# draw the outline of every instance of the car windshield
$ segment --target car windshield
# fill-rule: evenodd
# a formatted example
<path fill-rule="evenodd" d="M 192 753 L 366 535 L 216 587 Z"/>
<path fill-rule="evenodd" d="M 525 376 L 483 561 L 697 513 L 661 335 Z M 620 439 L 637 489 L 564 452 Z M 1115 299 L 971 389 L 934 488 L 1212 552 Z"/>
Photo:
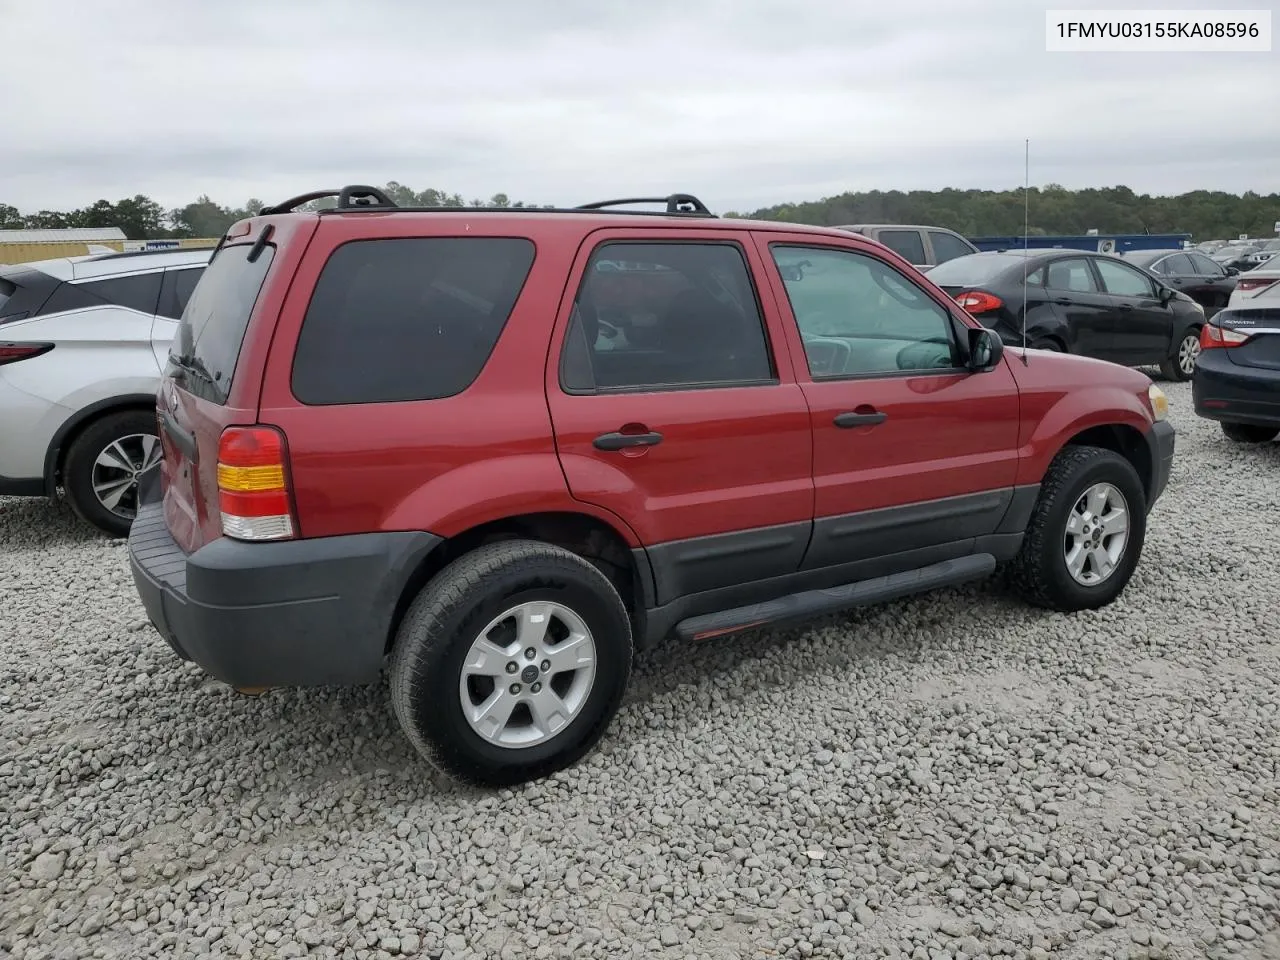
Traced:
<path fill-rule="evenodd" d="M 940 264 L 930 270 L 928 276 L 931 281 L 940 286 L 962 286 L 973 285 L 987 282 L 999 274 L 1021 263 L 1028 262 L 1028 258 L 1018 255 L 1010 255 L 994 253 L 979 253 L 955 258 Z"/>

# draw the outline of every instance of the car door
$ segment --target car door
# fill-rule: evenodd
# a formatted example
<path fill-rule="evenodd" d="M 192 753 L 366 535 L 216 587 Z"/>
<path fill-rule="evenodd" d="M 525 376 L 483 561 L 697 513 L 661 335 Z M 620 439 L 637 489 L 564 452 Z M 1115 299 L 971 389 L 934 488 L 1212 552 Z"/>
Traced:
<path fill-rule="evenodd" d="M 759 265 L 748 234 L 714 230 L 638 228 L 594 231 L 578 253 L 557 322 L 546 384 L 559 457 L 573 497 L 611 512 L 631 526 L 647 550 L 659 604 L 694 593 L 795 573 L 809 541 L 813 517 L 812 440 L 805 398 L 791 371 L 786 344 L 764 314 L 752 275 Z"/>
<path fill-rule="evenodd" d="M 1203 305 L 1212 295 L 1212 280 L 1197 269 L 1190 254 L 1175 251 L 1158 262 L 1155 272 L 1160 275 L 1161 281 L 1171 288 L 1184 293 Z"/>
<path fill-rule="evenodd" d="M 1211 316 L 1227 303 L 1236 283 L 1235 278 L 1227 274 L 1225 269 L 1203 254 L 1192 252 L 1187 254 L 1198 281 L 1197 286 L 1203 293 L 1203 298 L 1196 297 L 1206 309 L 1206 316 Z"/>
<path fill-rule="evenodd" d="M 1119 359 L 1120 349 L 1115 337 L 1117 307 L 1115 299 L 1102 290 L 1100 282 L 1087 257 L 1079 256 L 1053 260 L 1047 265 L 1045 282 L 1046 296 L 1065 326 L 1071 352 L 1095 358 L 1114 361 Z"/>
<path fill-rule="evenodd" d="M 164 272 L 161 284 L 159 300 L 151 331 L 152 349 L 160 369 L 164 369 L 172 340 L 178 327 L 178 323 L 195 287 L 205 268 L 204 264 L 167 268 Z"/>
<path fill-rule="evenodd" d="M 767 267 L 795 367 L 810 410 L 814 444 L 815 520 L 813 538 L 804 560 L 805 569 L 847 566 L 847 580 L 883 575 L 982 550 L 981 538 L 997 532 L 1010 506 L 1018 461 L 1019 407 L 1016 381 L 1004 361 L 989 373 L 973 373 L 964 368 L 959 340 L 968 326 L 944 294 L 924 286 L 868 244 L 839 244 L 783 233 L 760 232 L 755 240 Z"/>
<path fill-rule="evenodd" d="M 1156 363 L 1170 357 L 1173 337 L 1173 311 L 1168 300 L 1161 297 L 1158 285 L 1148 274 L 1116 258 L 1098 257 L 1093 259 L 1104 289 L 1115 300 L 1117 313 L 1114 331 L 1118 362 L 1133 365 Z"/>

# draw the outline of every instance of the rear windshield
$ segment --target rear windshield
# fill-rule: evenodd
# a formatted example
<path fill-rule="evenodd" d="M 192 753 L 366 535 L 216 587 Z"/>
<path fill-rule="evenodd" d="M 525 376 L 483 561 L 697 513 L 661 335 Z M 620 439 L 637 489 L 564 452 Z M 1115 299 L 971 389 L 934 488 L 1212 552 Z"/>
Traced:
<path fill-rule="evenodd" d="M 980 284 L 988 282 L 999 274 L 1021 264 L 1028 262 L 1026 257 L 995 254 L 972 254 L 947 261 L 936 266 L 929 271 L 928 276 L 933 283 L 940 286 L 964 286 Z"/>
<path fill-rule="evenodd" d="M 246 243 L 224 247 L 205 270 L 183 312 L 169 355 L 172 372 L 183 379 L 188 392 L 221 405 L 226 403 L 249 320 L 274 256 L 275 247 L 267 243 L 252 262 L 247 258 L 254 244 Z"/>
<path fill-rule="evenodd" d="M 330 256 L 318 280 L 298 338 L 292 376 L 293 394 L 304 404 L 317 405 L 412 401 L 444 398 L 464 391 L 478 376 L 498 340 L 533 264 L 534 244 L 526 238 L 454 237 L 357 240 L 342 245 Z"/>

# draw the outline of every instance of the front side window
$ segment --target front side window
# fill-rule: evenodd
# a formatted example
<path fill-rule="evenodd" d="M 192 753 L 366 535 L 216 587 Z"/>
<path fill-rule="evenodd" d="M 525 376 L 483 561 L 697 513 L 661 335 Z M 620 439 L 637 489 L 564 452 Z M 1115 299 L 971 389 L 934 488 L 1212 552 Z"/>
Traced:
<path fill-rule="evenodd" d="M 1133 267 L 1118 261 L 1099 258 L 1096 264 L 1107 292 L 1113 295 L 1150 298 L 1155 296 L 1155 287 L 1150 278 Z"/>
<path fill-rule="evenodd" d="M 875 257 L 852 251 L 775 244 L 771 247 L 804 345 L 811 375 L 816 379 L 953 369 L 959 366 L 951 314 L 902 273 Z"/>
<path fill-rule="evenodd" d="M 922 236 L 918 230 L 882 230 L 877 234 L 876 239 L 914 265 L 919 266 L 925 264 L 926 260 Z M 966 249 L 965 253 L 973 252 Z"/>
<path fill-rule="evenodd" d="M 765 331 L 746 260 L 737 244 L 690 242 L 607 242 L 594 251 L 582 278 L 567 333 L 561 371 L 562 386 L 572 393 L 632 392 L 773 382 L 774 371 Z"/>
<path fill-rule="evenodd" d="M 405 402 L 446 398 L 462 392 L 478 377 L 498 341 L 529 274 L 534 259 L 535 245 L 526 238 L 476 237 L 437 237 L 363 240 L 344 243 L 331 254 L 316 283 L 295 348 L 291 387 L 297 400 L 308 405 Z M 198 300 L 204 290 L 203 282 L 195 295 Z"/>
<path fill-rule="evenodd" d="M 1052 262 L 1048 267 L 1046 286 L 1052 289 L 1083 293 L 1092 293 L 1099 292 L 1094 277 L 1087 260 L 1081 259 L 1065 259 Z"/>

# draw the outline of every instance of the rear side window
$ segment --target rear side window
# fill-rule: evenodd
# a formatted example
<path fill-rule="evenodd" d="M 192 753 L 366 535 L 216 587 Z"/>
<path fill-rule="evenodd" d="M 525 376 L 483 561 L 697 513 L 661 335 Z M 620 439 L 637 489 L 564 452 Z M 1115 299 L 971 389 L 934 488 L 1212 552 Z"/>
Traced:
<path fill-rule="evenodd" d="M 247 258 L 254 244 L 244 243 L 224 247 L 205 270 L 183 313 L 170 350 L 170 362 L 186 374 L 184 385 L 189 392 L 219 404 L 226 403 L 247 326 L 275 253 L 274 245 L 266 244 L 252 263 Z"/>
<path fill-rule="evenodd" d="M 165 271 L 161 291 L 158 315 L 176 320 L 181 317 L 197 283 L 204 271 L 204 266 L 186 268 L 178 268 Z"/>
<path fill-rule="evenodd" d="M 951 233 L 938 231 L 930 231 L 929 236 L 937 264 L 974 253 L 974 249 L 961 238 Z"/>
<path fill-rule="evenodd" d="M 924 265 L 926 261 L 922 236 L 919 231 L 911 230 L 883 230 L 878 233 L 876 239 L 897 253 L 912 264 L 917 266 Z"/>
<path fill-rule="evenodd" d="M 1048 267 L 1047 286 L 1052 289 L 1079 292 L 1099 292 L 1092 272 L 1087 261 L 1082 259 L 1065 259 L 1052 262 Z"/>
<path fill-rule="evenodd" d="M 62 283 L 45 302 L 39 312 L 44 315 L 111 305 L 132 309 L 151 316 L 155 313 L 160 294 L 162 272 L 155 271 L 145 274 L 71 283 Z"/>
<path fill-rule="evenodd" d="M 317 282 L 296 344 L 291 387 L 298 401 L 310 405 L 403 402 L 446 398 L 462 392 L 477 378 L 495 346 L 529 274 L 535 254 L 534 244 L 526 238 L 440 237 L 352 241 L 341 246 L 330 256 Z"/>
<path fill-rule="evenodd" d="M 755 292 L 744 256 L 737 244 L 690 242 L 611 242 L 595 249 L 579 288 L 561 362 L 561 384 L 570 393 L 635 392 L 772 382 L 774 371 Z"/>
<path fill-rule="evenodd" d="M 1156 272 L 1172 276 L 1182 276 L 1191 274 L 1195 272 L 1188 257 L 1180 252 L 1166 257 L 1160 264 L 1161 269 Z"/>

